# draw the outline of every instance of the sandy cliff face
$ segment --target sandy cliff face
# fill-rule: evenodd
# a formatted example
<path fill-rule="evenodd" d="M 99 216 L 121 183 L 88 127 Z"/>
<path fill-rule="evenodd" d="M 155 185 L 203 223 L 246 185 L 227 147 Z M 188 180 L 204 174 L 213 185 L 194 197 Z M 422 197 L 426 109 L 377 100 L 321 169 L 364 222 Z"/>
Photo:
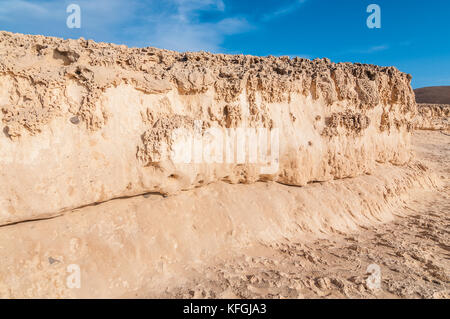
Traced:
<path fill-rule="evenodd" d="M 424 104 L 420 103 L 418 106 L 418 111 L 417 118 L 415 122 L 415 126 L 417 129 L 432 130 L 450 130 L 450 104 Z"/>
<path fill-rule="evenodd" d="M 372 172 L 376 163 L 404 164 L 410 160 L 410 133 L 417 106 L 410 84 L 411 77 L 391 67 L 344 63 L 336 64 L 326 59 L 213 55 L 208 53 L 179 53 L 154 48 L 130 48 L 86 41 L 23 35 L 0 32 L 0 113 L 3 134 L 0 137 L 0 225 L 31 219 L 46 218 L 70 209 L 116 198 L 154 192 L 166 195 L 221 180 L 229 183 L 252 183 L 257 181 L 275 181 L 287 185 L 302 186 L 314 182 L 345 178 Z M 193 153 L 201 155 L 179 164 L 170 156 L 180 144 L 173 139 L 180 128 L 193 137 L 194 143 L 181 144 L 194 149 Z M 225 145 L 218 144 L 211 132 L 223 132 Z M 206 158 L 205 150 L 209 146 L 216 147 L 213 160 Z M 195 139 L 202 141 L 200 153 L 195 153 Z M 257 140 L 257 160 L 251 161 L 251 155 Z M 245 133 L 242 146 L 233 134 Z M 240 146 L 246 155 L 244 160 L 237 155 Z"/>

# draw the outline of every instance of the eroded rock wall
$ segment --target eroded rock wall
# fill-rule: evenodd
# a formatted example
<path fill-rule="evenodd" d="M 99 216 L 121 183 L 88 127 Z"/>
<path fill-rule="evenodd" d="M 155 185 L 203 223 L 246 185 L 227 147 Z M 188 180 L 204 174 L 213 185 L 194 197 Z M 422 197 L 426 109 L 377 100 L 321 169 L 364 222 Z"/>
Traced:
<path fill-rule="evenodd" d="M 376 162 L 402 165 L 410 160 L 410 136 L 416 111 L 410 76 L 390 67 L 345 63 L 334 64 L 327 59 L 312 60 L 283 57 L 262 57 L 200 53 L 181 53 L 153 48 L 134 48 L 83 40 L 71 40 L 0 32 L 0 117 L 3 133 L 0 137 L 0 224 L 4 224 L 56 215 L 66 210 L 115 198 L 153 192 L 167 195 L 217 181 L 233 183 L 249 183 L 268 180 L 290 185 L 302 186 L 312 182 L 352 177 L 371 172 Z M 212 127 L 224 132 L 225 136 L 239 129 L 264 129 L 278 132 L 278 145 L 269 138 L 267 149 L 268 163 L 239 162 L 237 156 L 230 162 L 207 162 L 204 158 L 181 164 L 166 155 L 173 150 L 173 132 L 181 128 L 193 132 L 205 142 Z M 248 155 L 253 144 L 247 138 L 244 147 Z M 264 170 L 268 164 L 275 164 L 275 170 Z"/>
<path fill-rule="evenodd" d="M 417 106 L 418 111 L 417 118 L 415 124 L 416 129 L 431 130 L 450 130 L 450 104 L 429 104 L 419 103 Z"/>

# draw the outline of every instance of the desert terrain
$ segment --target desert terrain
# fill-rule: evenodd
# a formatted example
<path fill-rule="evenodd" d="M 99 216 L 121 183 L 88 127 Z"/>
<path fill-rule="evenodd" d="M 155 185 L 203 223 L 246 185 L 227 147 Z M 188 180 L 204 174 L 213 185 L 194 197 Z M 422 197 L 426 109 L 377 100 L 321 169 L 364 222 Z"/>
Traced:
<path fill-rule="evenodd" d="M 0 153 L 0 298 L 449 298 L 450 127 L 449 106 L 439 100 L 416 102 L 410 76 L 392 67 L 281 57 L 264 57 L 168 51 L 154 48 L 133 48 L 81 39 L 73 40 L 0 32 Z"/>
<path fill-rule="evenodd" d="M 419 88 L 414 90 L 416 97 L 417 104 L 418 103 L 441 104 L 450 104 L 450 86 L 435 86 L 433 87 L 429 87 Z"/>

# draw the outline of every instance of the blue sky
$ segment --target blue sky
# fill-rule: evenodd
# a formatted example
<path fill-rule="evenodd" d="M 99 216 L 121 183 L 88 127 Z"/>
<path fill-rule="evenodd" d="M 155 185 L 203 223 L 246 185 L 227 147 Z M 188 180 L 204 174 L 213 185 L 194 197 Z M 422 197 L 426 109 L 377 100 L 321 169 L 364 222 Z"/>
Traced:
<path fill-rule="evenodd" d="M 150 46 L 185 51 L 195 51 L 202 50 L 220 53 L 300 56 L 310 58 L 327 57 L 336 62 L 361 62 L 388 66 L 393 65 L 404 71 L 413 75 L 413 87 L 440 85 L 450 85 L 450 0 L 444 0 L 274 0 L 71 0 L 0 0 L 0 29 L 15 32 L 74 38 L 82 37 L 98 41 L 111 42 L 133 46 Z M 81 29 L 69 29 L 66 25 L 66 7 L 72 3 L 81 5 Z M 370 3 L 378 4 L 381 9 L 381 29 L 369 29 L 365 23 L 369 14 L 365 10 Z"/>

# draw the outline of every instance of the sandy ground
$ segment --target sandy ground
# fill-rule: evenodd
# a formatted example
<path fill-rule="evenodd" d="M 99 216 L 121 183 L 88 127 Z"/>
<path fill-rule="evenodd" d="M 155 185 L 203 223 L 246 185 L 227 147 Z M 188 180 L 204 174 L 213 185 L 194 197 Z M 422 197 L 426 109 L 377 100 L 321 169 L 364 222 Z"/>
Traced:
<path fill-rule="evenodd" d="M 449 228 L 450 220 L 450 137 L 441 132 L 419 131 L 414 134 L 414 149 L 418 159 L 429 166 L 442 178 L 444 185 L 439 191 L 418 191 L 413 195 L 414 200 L 395 213 L 397 217 L 391 222 L 368 228 L 362 228 L 356 233 L 335 235 L 324 238 L 299 242 L 288 240 L 268 246 L 263 244 L 250 248 L 241 256 L 222 264 L 198 271 L 190 282 L 180 287 L 172 288 L 160 295 L 149 295 L 148 297 L 183 298 L 449 298 L 450 294 L 449 270 L 450 244 Z M 368 274 L 367 267 L 372 264 L 380 266 L 381 289 L 371 288 L 367 283 Z"/>

